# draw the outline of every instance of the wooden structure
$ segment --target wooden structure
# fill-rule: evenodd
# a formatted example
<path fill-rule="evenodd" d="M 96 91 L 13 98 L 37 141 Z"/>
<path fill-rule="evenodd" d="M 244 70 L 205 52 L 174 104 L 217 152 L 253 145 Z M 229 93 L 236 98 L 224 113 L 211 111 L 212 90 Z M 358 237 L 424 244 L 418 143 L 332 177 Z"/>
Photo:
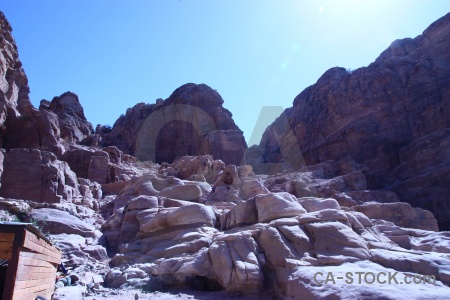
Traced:
<path fill-rule="evenodd" d="M 0 222 L 0 260 L 7 260 L 7 269 L 3 271 L 4 285 L 2 297 L 3 300 L 16 300 L 20 299 L 27 300 L 35 299 L 39 295 L 51 300 L 54 289 L 57 267 L 61 260 L 61 251 L 56 247 L 38 230 L 30 224 L 26 223 L 4 223 Z"/>

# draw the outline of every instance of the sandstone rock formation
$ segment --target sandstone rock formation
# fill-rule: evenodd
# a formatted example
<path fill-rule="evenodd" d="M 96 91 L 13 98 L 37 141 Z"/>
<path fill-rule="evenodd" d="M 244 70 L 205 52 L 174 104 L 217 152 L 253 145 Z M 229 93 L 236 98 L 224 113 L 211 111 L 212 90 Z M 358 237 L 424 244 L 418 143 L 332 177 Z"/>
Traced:
<path fill-rule="evenodd" d="M 411 290 L 384 284 L 367 285 L 362 289 L 355 276 L 352 284 L 324 284 L 328 272 L 334 272 L 337 277 L 348 272 L 397 272 L 400 281 L 407 276 L 431 275 L 437 279 L 436 285 L 422 285 L 420 295 L 440 298 L 448 292 L 450 265 L 447 248 L 450 243 L 449 234 L 430 231 L 437 229 L 437 224 L 429 212 L 413 208 L 407 203 L 369 203 L 357 205 L 360 201 L 346 202 L 354 205 L 351 209 L 340 205 L 339 200 L 318 197 L 318 187 L 328 181 L 333 182 L 354 172 L 354 168 L 341 168 L 341 175 L 336 171 L 328 172 L 337 176 L 329 179 L 317 178 L 325 172 L 266 175 L 255 175 L 249 166 L 228 166 L 218 173 L 210 192 L 204 191 L 204 181 L 193 182 L 159 174 L 148 175 L 131 181 L 110 205 L 111 215 L 103 228 L 108 245 L 117 251 L 111 261 L 112 268 L 106 277 L 106 282 L 110 287 L 119 288 L 131 283 L 139 285 L 145 282 L 151 290 L 172 287 L 218 288 L 231 292 L 262 296 L 270 289 L 278 298 L 307 299 L 330 297 L 342 298 L 370 296 L 391 299 L 407 295 Z M 164 191 L 195 185 L 206 193 L 201 197 L 185 201 L 168 198 Z M 334 184 L 326 191 L 336 194 L 350 189 L 372 193 L 364 185 L 342 180 L 342 184 Z M 185 158 L 176 163 L 179 171 L 192 166 L 192 159 Z M 316 193 L 316 197 L 296 197 L 296 186 L 302 191 L 307 190 Z M 315 272 L 322 272 L 319 282 L 313 280 Z M 183 194 L 173 193 L 173 197 L 181 198 Z M 405 228 L 406 225 L 421 229 Z M 218 195 L 217 189 L 224 188 Z"/>
<path fill-rule="evenodd" d="M 449 84 L 450 70 L 450 13 L 432 24 L 420 35 L 413 39 L 404 39 L 395 41 L 370 65 L 350 72 L 343 68 L 333 68 L 324 73 L 315 84 L 302 91 L 294 100 L 292 108 L 288 108 L 265 132 L 259 146 L 263 162 L 278 163 L 298 157 L 290 154 L 295 149 L 301 153 L 307 165 L 317 164 L 326 160 L 336 160 L 350 156 L 357 162 L 367 166 L 367 184 L 370 189 L 378 189 L 394 184 L 388 188 L 399 192 L 399 199 L 430 210 L 435 213 L 442 229 L 448 229 L 449 198 L 445 196 L 450 193 L 448 181 L 448 167 L 450 156 L 446 155 L 448 147 L 447 141 L 450 124 L 450 88 Z M 428 147 L 434 154 L 422 151 L 422 147 Z"/>
<path fill-rule="evenodd" d="M 70 169 L 66 162 L 59 161 L 53 153 L 42 151 L 35 149 L 12 149 L 4 154 L 2 181 L 2 185 L 0 189 L 0 196 L 10 198 L 31 200 L 36 202 L 59 203 L 63 199 L 70 201 L 79 195 L 79 187 L 76 176 Z"/>
<path fill-rule="evenodd" d="M 80 103 L 76 94 L 69 92 L 67 92 L 58 97 L 54 97 L 51 102 L 42 99 L 39 109 L 41 110 L 45 109 L 53 112 L 58 116 L 60 128 L 60 136 L 67 141 L 73 143 L 79 143 L 93 133 L 93 129 L 92 124 L 87 121 L 85 117 L 83 108 Z"/>
<path fill-rule="evenodd" d="M 416 39 L 397 41 L 370 66 L 350 73 L 337 68 L 330 70 L 314 85 L 299 95 L 291 108 L 267 130 L 260 146 L 251 149 L 248 158 L 255 166 L 241 164 L 245 141 L 218 93 L 205 85 L 188 84 L 179 88 L 167 99 L 152 105 L 138 104 L 117 121 L 113 128 L 98 127 L 94 136 L 76 95 L 68 92 L 50 101 L 43 100 L 39 111 L 30 104 L 26 77 L 22 69 L 8 22 L 0 13 L 0 146 L 7 149 L 0 152 L 0 216 L 1 220 L 33 222 L 62 250 L 64 263 L 80 285 L 58 289 L 53 299 L 79 299 L 87 294 L 107 297 L 118 291 L 104 289 L 101 285 L 122 289 L 130 287 L 155 291 L 179 287 L 212 290 L 270 299 L 368 299 L 376 298 L 447 299 L 450 291 L 450 233 L 438 232 L 437 221 L 427 208 L 434 211 L 441 225 L 448 221 L 449 162 L 448 73 L 448 15 L 435 23 Z M 121 151 L 147 156 L 149 150 L 162 165 L 139 161 Z M 392 284 L 382 283 L 377 274 L 386 274 L 381 280 L 392 280 L 390 274 L 397 274 Z M 421 280 L 420 285 L 401 284 L 408 280 Z M 102 148 L 100 134 L 107 146 Z M 411 204 L 398 201 L 408 198 Z"/>
<path fill-rule="evenodd" d="M 388 189 L 395 191 L 399 198 L 407 201 L 413 205 L 432 211 L 434 215 L 439 221 L 440 227 L 444 230 L 450 230 L 450 202 L 449 198 L 450 178 L 450 166 L 449 162 L 450 152 L 450 128 L 446 128 L 417 139 L 401 149 L 400 154 L 400 165 L 394 169 L 391 176 L 394 183 L 388 186 Z"/>
<path fill-rule="evenodd" d="M 244 151 L 247 147 L 241 131 L 235 124 L 229 111 L 222 107 L 223 101 L 220 95 L 215 90 L 204 84 L 198 84 L 188 83 L 176 89 L 168 99 L 159 101 L 155 104 L 138 103 L 135 107 L 128 109 L 126 114 L 121 116 L 116 122 L 111 130 L 104 127 L 99 127 L 96 132 L 102 136 L 104 145 L 114 145 L 126 153 L 134 155 L 141 160 L 151 160 L 158 163 L 165 162 L 171 163 L 177 158 L 186 155 L 197 155 L 210 154 L 216 159 L 221 159 L 227 164 L 240 165 Z"/>

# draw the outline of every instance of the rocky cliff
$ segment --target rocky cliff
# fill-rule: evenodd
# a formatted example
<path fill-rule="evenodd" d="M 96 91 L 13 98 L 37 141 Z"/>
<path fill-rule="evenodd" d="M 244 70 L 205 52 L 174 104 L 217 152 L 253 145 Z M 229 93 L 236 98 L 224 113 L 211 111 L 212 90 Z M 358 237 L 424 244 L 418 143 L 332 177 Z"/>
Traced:
<path fill-rule="evenodd" d="M 289 154 L 283 156 L 283 150 L 298 149 L 307 165 L 314 164 L 327 160 L 336 160 L 349 156 L 366 166 L 367 181 L 370 188 L 377 189 L 386 187 L 399 192 L 400 199 L 431 210 L 437 215 L 442 229 L 450 229 L 449 219 L 450 215 L 450 187 L 448 180 L 450 173 L 450 158 L 448 154 L 448 130 L 450 123 L 450 13 L 432 24 L 420 35 L 413 39 L 409 38 L 395 41 L 369 66 L 350 71 L 343 68 L 333 68 L 324 73 L 315 84 L 305 89 L 294 99 L 293 107 L 287 109 L 265 132 L 259 146 L 263 163 L 277 163 L 290 160 Z M 436 155 L 429 155 L 425 149 L 432 151 Z M 408 164 L 414 167 L 407 168 Z"/>
<path fill-rule="evenodd" d="M 160 99 L 154 104 L 148 104 L 140 103 L 130 109 L 116 121 L 111 131 L 104 127 L 97 128 L 97 132 L 102 136 L 104 145 L 115 145 L 124 152 L 135 156 L 141 160 L 151 160 L 158 163 L 171 162 L 184 155 L 196 155 L 211 154 L 217 159 L 221 159 L 227 163 L 240 164 L 243 156 L 244 151 L 247 147 L 241 130 L 237 127 L 232 118 L 232 114 L 222 106 L 224 102 L 218 92 L 206 85 L 189 83 L 182 86 L 175 90 L 169 98 L 165 100 Z"/>
<path fill-rule="evenodd" d="M 0 39 L 0 120 L 1 131 L 0 134 L 1 147 L 6 149 L 17 148 L 34 148 L 52 152 L 59 156 L 63 153 L 64 149 L 61 143 L 59 121 L 57 116 L 53 113 L 49 111 L 35 109 L 30 102 L 28 81 L 18 56 L 17 48 L 11 34 L 12 28 L 2 13 L 0 15 L 0 28 L 1 32 Z"/>
<path fill-rule="evenodd" d="M 38 110 L 29 102 L 27 82 L 7 20 L 0 14 L 1 147 L 0 158 L 0 219 L 7 221 L 23 221 L 38 224 L 62 251 L 63 261 L 76 285 L 56 288 L 52 299 L 142 299 L 203 298 L 189 288 L 208 291 L 205 299 L 227 299 L 235 293 L 260 299 L 425 299 L 448 299 L 450 280 L 450 234 L 438 231 L 438 223 L 431 212 L 399 201 L 397 195 L 423 207 L 432 204 L 438 220 L 448 219 L 450 132 L 448 121 L 448 93 L 438 97 L 446 70 L 449 53 L 441 49 L 448 36 L 447 17 L 434 23 L 420 38 L 395 43 L 371 66 L 349 73 L 341 69 L 333 69 L 295 99 L 294 106 L 267 129 L 260 147 L 250 149 L 250 161 L 269 162 L 267 170 L 275 174 L 255 174 L 251 165 L 239 165 L 245 145 L 241 132 L 234 123 L 219 94 L 205 85 L 187 84 L 177 89 L 169 98 L 150 105 L 138 104 L 117 121 L 113 128 L 98 127 L 94 135 L 76 95 L 68 92 L 50 101 L 43 100 Z M 113 145 L 102 147 L 101 135 L 105 144 L 114 144 L 145 159 L 175 162 L 160 164 L 140 162 Z M 184 287 L 190 295 L 165 295 L 160 292 Z M 426 91 L 417 99 L 418 85 Z M 371 190 L 386 185 L 392 190 Z M 437 75 L 430 80 L 430 71 Z M 404 86 L 403 95 L 397 86 Z"/>

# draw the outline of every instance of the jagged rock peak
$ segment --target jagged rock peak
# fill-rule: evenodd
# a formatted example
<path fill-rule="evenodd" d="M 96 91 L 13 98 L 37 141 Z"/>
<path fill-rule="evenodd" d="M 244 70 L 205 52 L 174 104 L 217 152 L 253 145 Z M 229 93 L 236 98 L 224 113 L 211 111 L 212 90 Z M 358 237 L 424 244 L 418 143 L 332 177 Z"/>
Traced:
<path fill-rule="evenodd" d="M 187 83 L 176 89 L 171 95 L 168 99 L 170 103 L 176 103 L 189 104 L 199 106 L 213 105 L 214 106 L 223 105 L 224 101 L 218 92 L 207 85 L 203 84 Z"/>
<path fill-rule="evenodd" d="M 159 163 L 166 162 L 170 163 L 176 159 L 185 155 L 198 155 L 209 154 L 214 155 L 216 159 L 222 159 L 227 163 L 240 164 L 243 154 L 243 149 L 247 148 L 242 132 L 236 125 L 230 112 L 222 106 L 224 101 L 218 92 L 205 84 L 188 83 L 176 89 L 166 100 L 158 99 L 155 104 L 140 103 L 131 108 L 115 122 L 112 129 L 105 127 L 98 127 L 96 132 L 101 135 L 105 146 L 114 145 L 126 153 L 134 155 L 142 160 L 153 160 Z"/>
<path fill-rule="evenodd" d="M 83 108 L 80 103 L 78 95 L 72 92 L 68 91 L 59 96 L 53 98 L 50 104 L 49 109 L 58 114 L 59 113 L 75 115 L 82 119 L 82 120 L 86 121 Z"/>
<path fill-rule="evenodd" d="M 46 100 L 42 100 L 39 108 L 53 112 L 58 116 L 61 130 L 61 137 L 69 142 L 76 143 L 80 143 L 84 139 L 93 133 L 93 128 L 91 123 L 87 121 L 86 117 L 85 117 L 83 108 L 76 94 L 69 91 L 59 96 L 53 98 L 51 102 Z"/>

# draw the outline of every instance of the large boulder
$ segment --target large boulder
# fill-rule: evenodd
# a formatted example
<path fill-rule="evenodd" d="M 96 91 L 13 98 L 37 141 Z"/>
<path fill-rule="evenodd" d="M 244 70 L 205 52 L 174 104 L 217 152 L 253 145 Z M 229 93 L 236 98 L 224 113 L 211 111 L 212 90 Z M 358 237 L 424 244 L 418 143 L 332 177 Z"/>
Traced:
<path fill-rule="evenodd" d="M 50 234 L 72 234 L 79 235 L 83 237 L 89 237 L 93 238 L 99 234 L 96 230 L 94 226 L 85 222 L 65 211 L 60 210 L 51 208 L 42 208 L 38 209 L 34 209 L 27 218 L 28 221 L 38 222 L 37 223 L 42 226 L 43 230 Z"/>
<path fill-rule="evenodd" d="M 321 299 L 382 299 L 391 300 L 403 298 L 414 299 L 422 299 L 426 298 L 435 299 L 443 299 L 448 298 L 447 292 L 448 288 L 443 284 L 439 282 L 432 284 L 423 283 L 419 284 L 406 284 L 407 282 L 413 283 L 413 276 L 420 278 L 421 275 L 415 274 L 398 272 L 393 269 L 384 267 L 368 261 L 363 261 L 356 263 L 345 263 L 339 266 L 304 266 L 293 269 L 292 272 L 281 274 L 280 282 L 284 283 L 283 289 L 286 291 L 285 298 L 294 299 L 310 300 Z"/>
<path fill-rule="evenodd" d="M 202 194 L 202 191 L 197 185 L 193 184 L 186 184 L 182 185 L 176 185 L 168 187 L 160 191 L 159 196 L 162 197 L 166 197 L 175 199 L 191 201 L 196 202 Z"/>
<path fill-rule="evenodd" d="M 230 292 L 238 292 L 246 294 L 257 294 L 263 286 L 263 278 L 262 266 L 257 256 L 261 256 L 259 248 L 255 241 L 252 237 L 242 236 L 225 235 L 216 239 L 213 244 L 209 247 L 208 252 L 211 259 L 213 269 L 218 279 L 220 285 L 226 290 Z"/>
<path fill-rule="evenodd" d="M 220 160 L 215 160 L 209 155 L 202 155 L 198 156 L 184 156 L 175 160 L 174 162 L 166 166 L 161 166 L 160 173 L 167 175 L 175 176 L 181 179 L 185 179 L 196 178 L 196 175 L 202 175 L 207 182 L 212 184 L 216 179 L 220 171 L 221 171 L 225 168 L 225 164 Z"/>
<path fill-rule="evenodd" d="M 255 196 L 256 207 L 258 214 L 258 222 L 269 222 L 275 219 L 289 217 L 294 217 L 307 212 L 303 207 L 302 207 L 294 196 L 288 193 L 284 192 L 280 192 L 280 193 L 262 194 Z"/>

